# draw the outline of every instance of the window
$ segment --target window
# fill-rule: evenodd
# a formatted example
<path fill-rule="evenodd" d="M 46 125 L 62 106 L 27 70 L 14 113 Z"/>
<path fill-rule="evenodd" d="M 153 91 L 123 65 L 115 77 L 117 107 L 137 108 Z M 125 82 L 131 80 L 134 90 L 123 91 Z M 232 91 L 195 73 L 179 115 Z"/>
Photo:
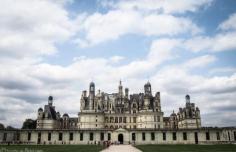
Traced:
<path fill-rule="evenodd" d="M 126 117 L 123 117 L 123 122 L 126 123 Z"/>
<path fill-rule="evenodd" d="M 93 133 L 90 133 L 90 141 L 93 141 Z"/>
<path fill-rule="evenodd" d="M 135 141 L 136 139 L 136 137 L 135 133 L 132 133 L 132 141 Z"/>
<path fill-rule="evenodd" d="M 118 123 L 118 117 L 115 117 L 115 123 Z"/>
<path fill-rule="evenodd" d="M 119 117 L 119 123 L 122 123 L 122 117 Z"/>
<path fill-rule="evenodd" d="M 142 136 L 142 140 L 145 141 L 145 133 L 143 131 Z"/>
<path fill-rule="evenodd" d="M 104 133 L 101 133 L 100 136 L 100 140 L 103 141 L 104 139 Z"/>
<path fill-rule="evenodd" d="M 48 141 L 51 141 L 51 133 L 48 133 Z"/>
<path fill-rule="evenodd" d="M 167 133 L 163 132 L 163 139 L 165 142 L 166 138 L 166 134 Z"/>
<path fill-rule="evenodd" d="M 112 134 L 108 133 L 108 140 L 111 140 L 111 135 Z"/>
<path fill-rule="evenodd" d="M 174 141 L 175 139 L 176 141 L 176 132 L 172 132 L 174 133 L 172 135 L 174 136 L 172 136 Z"/>
<path fill-rule="evenodd" d="M 160 116 L 157 116 L 157 121 L 160 122 Z"/>
<path fill-rule="evenodd" d="M 187 140 L 187 133 L 185 132 L 183 132 L 183 140 Z"/>
<path fill-rule="evenodd" d="M 16 136 L 18 137 L 16 137 L 17 139 L 15 140 L 19 141 L 20 139 L 20 132 L 17 132 Z"/>
<path fill-rule="evenodd" d="M 31 132 L 28 132 L 28 141 L 32 140 L 31 139 Z"/>
<path fill-rule="evenodd" d="M 220 133 L 218 132 L 216 133 L 217 139 L 218 140 L 220 140 Z"/>
<path fill-rule="evenodd" d="M 209 132 L 206 132 L 206 140 L 210 140 L 210 136 Z"/>
<path fill-rule="evenodd" d="M 134 125 L 133 128 L 136 129 L 136 125 Z"/>
<path fill-rule="evenodd" d="M 136 123 L 136 117 L 133 117 L 133 123 Z"/>
<path fill-rule="evenodd" d="M 236 142 L 236 131 L 234 131 L 234 139 Z"/>
<path fill-rule="evenodd" d="M 83 133 L 80 133 L 80 141 L 83 141 Z"/>
<path fill-rule="evenodd" d="M 7 139 L 7 133 L 4 133 L 3 140 L 4 141 L 8 140 Z"/>
<path fill-rule="evenodd" d="M 62 133 L 59 133 L 59 141 L 62 141 L 63 135 Z"/>
<path fill-rule="evenodd" d="M 153 131 L 151 134 L 151 140 L 155 140 L 155 133 Z"/>
<path fill-rule="evenodd" d="M 73 139 L 73 133 L 70 133 L 69 138 L 70 141 L 74 140 Z"/>

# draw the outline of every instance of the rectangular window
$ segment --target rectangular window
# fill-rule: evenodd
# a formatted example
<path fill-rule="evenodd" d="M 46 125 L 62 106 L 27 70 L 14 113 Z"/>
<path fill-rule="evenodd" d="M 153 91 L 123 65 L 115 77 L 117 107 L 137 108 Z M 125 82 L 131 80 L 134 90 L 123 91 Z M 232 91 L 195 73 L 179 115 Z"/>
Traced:
<path fill-rule="evenodd" d="M 236 142 L 236 131 L 234 131 L 234 139 Z"/>
<path fill-rule="evenodd" d="M 210 140 L 210 133 L 208 132 L 206 132 L 206 140 Z"/>
<path fill-rule="evenodd" d="M 20 139 L 20 133 L 18 131 L 16 135 L 17 137 L 17 141 L 21 140 Z"/>
<path fill-rule="evenodd" d="M 90 141 L 93 141 L 93 133 L 90 133 L 90 139 L 89 137 Z"/>
<path fill-rule="evenodd" d="M 104 139 L 104 133 L 101 133 L 100 136 L 100 140 L 103 141 Z"/>
<path fill-rule="evenodd" d="M 136 123 L 136 117 L 133 117 L 133 123 Z"/>
<path fill-rule="evenodd" d="M 145 133 L 143 131 L 142 136 L 142 140 L 145 141 Z"/>
<path fill-rule="evenodd" d="M 136 137 L 135 133 L 132 133 L 132 141 L 135 141 L 136 139 Z"/>
<path fill-rule="evenodd" d="M 108 133 L 108 140 L 111 140 L 111 135 L 112 134 Z"/>
<path fill-rule="evenodd" d="M 126 117 L 123 117 L 123 122 L 126 123 Z"/>
<path fill-rule="evenodd" d="M 51 141 L 51 133 L 48 133 L 48 141 Z"/>
<path fill-rule="evenodd" d="M 59 133 L 59 139 L 57 140 L 62 141 L 63 135 L 62 133 Z"/>
<path fill-rule="evenodd" d="M 83 141 L 83 133 L 80 133 L 80 141 Z"/>
<path fill-rule="evenodd" d="M 218 132 L 216 133 L 217 139 L 218 140 L 220 140 L 220 133 Z"/>
<path fill-rule="evenodd" d="M 69 140 L 72 141 L 73 141 L 73 133 L 70 133 L 69 136 Z"/>
<path fill-rule="evenodd" d="M 151 134 L 151 140 L 155 140 L 155 133 L 153 131 Z"/>
<path fill-rule="evenodd" d="M 160 116 L 157 116 L 157 121 L 160 122 Z"/>
<path fill-rule="evenodd" d="M 166 138 L 166 134 L 167 133 L 163 132 L 163 139 L 165 142 Z"/>
<path fill-rule="evenodd" d="M 3 137 L 3 141 L 6 141 L 7 139 L 7 133 L 4 133 Z"/>
<path fill-rule="evenodd" d="M 176 132 L 172 132 L 174 133 L 172 135 L 174 136 L 172 136 L 174 141 L 175 139 L 176 141 Z"/>
<path fill-rule="evenodd" d="M 119 117 L 119 123 L 122 123 L 122 117 Z"/>
<path fill-rule="evenodd" d="M 32 140 L 31 139 L 31 132 L 28 132 L 28 141 Z"/>
<path fill-rule="evenodd" d="M 185 132 L 183 132 L 183 140 L 187 140 L 187 133 Z"/>
<path fill-rule="evenodd" d="M 118 123 L 118 117 L 115 117 L 115 123 Z"/>

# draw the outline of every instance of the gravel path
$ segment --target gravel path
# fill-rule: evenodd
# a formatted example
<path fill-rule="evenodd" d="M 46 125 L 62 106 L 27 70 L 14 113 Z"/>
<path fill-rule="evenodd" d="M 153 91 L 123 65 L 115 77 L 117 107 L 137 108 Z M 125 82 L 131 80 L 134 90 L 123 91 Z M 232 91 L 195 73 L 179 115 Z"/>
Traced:
<path fill-rule="evenodd" d="M 100 152 L 142 152 L 142 151 L 130 145 L 111 145 L 110 147 L 103 150 Z"/>

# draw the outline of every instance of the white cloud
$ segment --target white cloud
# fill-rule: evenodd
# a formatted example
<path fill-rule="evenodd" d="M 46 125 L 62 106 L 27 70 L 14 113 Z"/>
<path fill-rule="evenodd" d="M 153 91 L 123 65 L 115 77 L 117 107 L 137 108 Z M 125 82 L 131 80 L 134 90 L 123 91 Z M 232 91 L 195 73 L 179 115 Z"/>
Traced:
<path fill-rule="evenodd" d="M 125 57 L 121 56 L 113 56 L 109 59 L 111 62 L 112 63 L 118 63 L 125 59 Z"/>
<path fill-rule="evenodd" d="M 236 30 L 236 13 L 235 13 L 231 15 L 227 20 L 220 24 L 218 28 L 224 30 Z"/>
<path fill-rule="evenodd" d="M 120 0 L 122 1 L 101 1 L 102 6 L 107 7 L 111 7 L 124 10 L 129 10 L 131 9 L 145 11 L 155 11 L 165 13 L 177 13 L 194 12 L 203 7 L 205 7 L 211 4 L 213 0 L 197 0 L 199 1 L 193 0 L 128 0 L 130 1 L 124 0 Z"/>
<path fill-rule="evenodd" d="M 57 50 L 55 43 L 64 41 L 73 35 L 73 32 L 77 29 L 74 24 L 74 22 L 78 22 L 78 20 L 73 21 L 69 19 L 67 11 L 63 7 L 64 2 L 60 1 L 48 1 L 44 0 L 40 1 L 36 0 L 24 0 L 18 1 L 7 0 L 3 1 L 0 1 L 0 36 L 0 47 L 1 57 L 6 56 L 26 57 L 38 55 L 45 55 L 54 54 Z"/>
<path fill-rule="evenodd" d="M 199 57 L 197 57 L 189 60 L 182 66 L 186 68 L 191 68 L 189 69 L 199 67 L 203 67 L 207 65 L 216 61 L 216 57 L 212 55 L 204 55 Z"/>
<path fill-rule="evenodd" d="M 229 33 L 220 33 L 212 37 L 202 36 L 194 37 L 186 41 L 185 44 L 186 49 L 188 49 L 195 52 L 204 51 L 216 52 L 223 51 L 231 50 L 236 48 L 236 43 L 234 43 L 236 40 L 236 32 L 231 32 Z"/>
<path fill-rule="evenodd" d="M 152 13 L 144 14 L 134 10 L 111 10 L 104 14 L 100 13 L 95 13 L 87 17 L 83 22 L 81 30 L 85 33 L 85 37 L 80 37 L 74 41 L 82 47 L 86 47 L 108 41 L 117 39 L 124 35 L 131 34 L 141 35 L 148 36 L 174 36 L 179 34 L 188 33 L 194 34 L 201 33 L 203 30 L 193 23 L 190 19 L 182 17 L 177 17 L 172 15 Z"/>

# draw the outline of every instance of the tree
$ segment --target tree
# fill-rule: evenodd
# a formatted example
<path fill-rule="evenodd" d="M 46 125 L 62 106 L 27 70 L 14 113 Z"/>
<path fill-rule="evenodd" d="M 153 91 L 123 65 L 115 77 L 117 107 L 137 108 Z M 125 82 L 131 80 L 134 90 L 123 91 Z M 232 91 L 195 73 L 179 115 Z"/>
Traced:
<path fill-rule="evenodd" d="M 12 130 L 10 129 L 15 129 L 15 128 L 11 126 L 7 126 L 6 129 Z"/>
<path fill-rule="evenodd" d="M 5 129 L 5 126 L 4 125 L 0 123 L 0 129 Z"/>
<path fill-rule="evenodd" d="M 23 124 L 22 129 L 36 129 L 36 120 L 28 119 L 26 119 Z"/>

